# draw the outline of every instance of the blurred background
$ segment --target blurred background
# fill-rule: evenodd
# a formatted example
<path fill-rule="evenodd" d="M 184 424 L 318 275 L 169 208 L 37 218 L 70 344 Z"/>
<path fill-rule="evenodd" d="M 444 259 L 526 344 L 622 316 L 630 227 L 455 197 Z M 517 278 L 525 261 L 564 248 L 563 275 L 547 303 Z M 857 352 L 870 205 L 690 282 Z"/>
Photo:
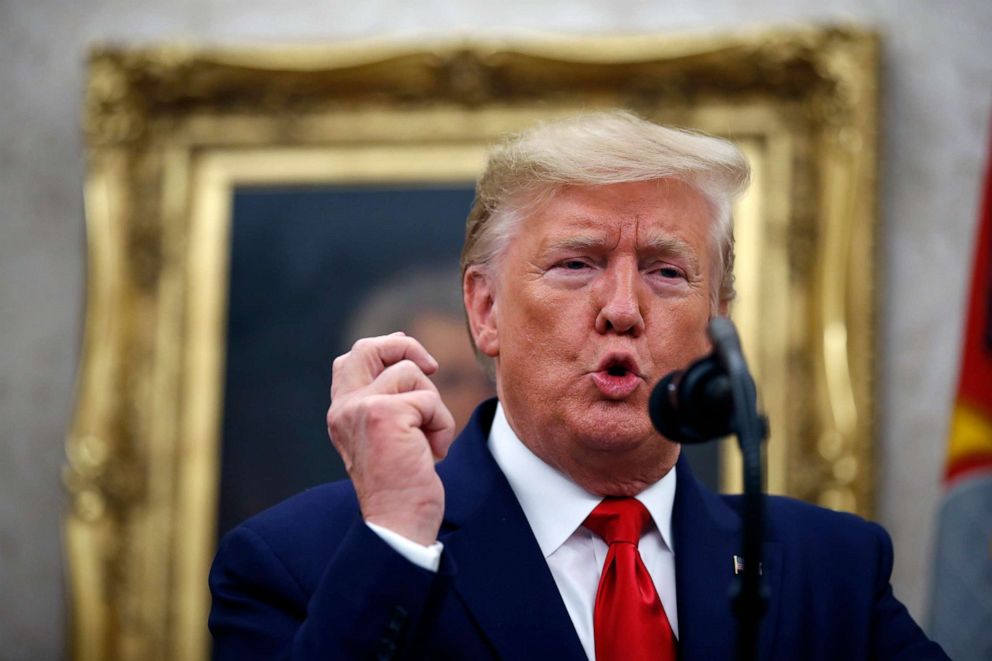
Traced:
<path fill-rule="evenodd" d="M 921 0 L 698 0 L 688 4 L 662 0 L 504 0 L 323 2 L 319 0 L 173 0 L 0 0 L 0 596 L 0 659 L 58 659 L 66 655 L 64 570 L 60 524 L 65 502 L 60 477 L 81 339 L 86 272 L 82 185 L 85 167 L 80 126 L 86 50 L 95 43 L 151 44 L 174 41 L 222 43 L 298 43 L 374 37 L 538 36 L 542 33 L 593 34 L 726 30 L 779 25 L 849 22 L 877 30 L 882 38 L 878 360 L 877 518 L 892 534 L 896 550 L 894 590 L 921 622 L 926 618 L 935 513 L 939 504 L 947 428 L 957 378 L 964 310 L 992 106 L 992 3 L 982 0 L 933 3 Z"/>

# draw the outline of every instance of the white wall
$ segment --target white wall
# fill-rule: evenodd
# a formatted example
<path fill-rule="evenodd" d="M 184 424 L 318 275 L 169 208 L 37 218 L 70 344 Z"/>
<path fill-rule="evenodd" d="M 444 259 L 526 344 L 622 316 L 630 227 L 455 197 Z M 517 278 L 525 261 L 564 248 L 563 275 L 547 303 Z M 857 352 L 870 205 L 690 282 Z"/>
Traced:
<path fill-rule="evenodd" d="M 700 0 L 678 3 L 667 0 L 446 0 L 378 0 L 321 2 L 317 0 L 0 0 L 0 301 L 0 637 L 2 658 L 45 659 L 63 656 L 65 621 L 59 524 L 64 501 L 59 479 L 80 339 L 85 276 L 81 186 L 84 166 L 79 128 L 85 50 L 93 41 L 158 42 L 167 40 L 256 41 L 326 40 L 367 36 L 534 31 L 588 33 L 653 32 L 806 22 L 851 21 L 876 27 L 884 36 L 881 311 L 879 354 L 880 432 L 878 518 L 892 533 L 896 545 L 895 590 L 919 618 L 924 610 L 933 515 L 938 500 L 943 444 L 956 374 L 964 297 L 992 104 L 992 4 L 986 0 L 931 2 L 924 0 Z"/>

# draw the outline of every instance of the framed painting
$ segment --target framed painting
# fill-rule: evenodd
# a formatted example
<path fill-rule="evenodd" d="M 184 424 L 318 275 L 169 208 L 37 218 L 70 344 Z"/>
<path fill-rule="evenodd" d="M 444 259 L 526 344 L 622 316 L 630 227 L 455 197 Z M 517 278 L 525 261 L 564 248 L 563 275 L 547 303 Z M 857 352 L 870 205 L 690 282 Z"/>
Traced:
<path fill-rule="evenodd" d="M 86 102 L 88 271 L 86 326 L 76 410 L 68 437 L 65 481 L 71 504 L 65 520 L 74 656 L 80 659 L 204 659 L 209 656 L 207 572 L 220 534 L 241 519 L 302 488 L 343 475 L 323 429 L 331 360 L 358 335 L 407 325 L 416 335 L 437 335 L 439 346 L 468 347 L 457 312 L 457 253 L 487 144 L 537 121 L 598 108 L 622 107 L 662 123 L 696 128 L 737 141 L 751 159 L 754 185 L 736 209 L 738 299 L 732 308 L 772 427 L 767 452 L 769 490 L 868 515 L 872 505 L 877 47 L 875 36 L 852 28 L 807 28 L 741 34 L 553 39 L 529 42 L 362 43 L 300 48 L 99 48 L 91 54 Z M 737 489 L 736 449 L 730 445 L 695 458 L 724 490 Z M 491 388 L 470 365 L 445 377 L 470 404 Z"/>

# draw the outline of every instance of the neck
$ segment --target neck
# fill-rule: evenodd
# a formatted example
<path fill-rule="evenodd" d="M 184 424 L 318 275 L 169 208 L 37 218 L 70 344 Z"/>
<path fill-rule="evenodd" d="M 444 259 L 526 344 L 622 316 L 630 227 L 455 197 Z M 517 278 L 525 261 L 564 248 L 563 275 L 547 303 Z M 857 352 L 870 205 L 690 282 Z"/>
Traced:
<path fill-rule="evenodd" d="M 658 438 L 659 451 L 650 452 L 650 457 L 617 455 L 604 452 L 588 453 L 593 456 L 569 457 L 564 461 L 550 460 L 531 448 L 539 457 L 565 474 L 574 482 L 589 492 L 603 496 L 632 497 L 662 479 L 674 466 L 679 456 L 680 445 Z"/>

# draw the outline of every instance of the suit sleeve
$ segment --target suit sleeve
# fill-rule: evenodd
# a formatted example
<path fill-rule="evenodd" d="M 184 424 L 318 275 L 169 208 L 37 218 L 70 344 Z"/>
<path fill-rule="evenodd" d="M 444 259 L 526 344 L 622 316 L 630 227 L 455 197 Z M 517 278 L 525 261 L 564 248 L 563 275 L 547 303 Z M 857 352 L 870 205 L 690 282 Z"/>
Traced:
<path fill-rule="evenodd" d="M 412 655 L 412 645 L 438 591 L 446 588 L 449 573 L 443 557 L 441 571 L 436 574 L 411 563 L 393 550 L 356 516 L 311 594 L 264 537 L 248 526 L 239 527 L 224 538 L 209 576 L 213 602 L 209 624 L 214 640 L 214 659 L 320 659 L 401 658 Z"/>
<path fill-rule="evenodd" d="M 877 579 L 875 591 L 875 605 L 872 626 L 872 658 L 904 661 L 945 660 L 949 659 L 937 643 L 931 641 L 913 619 L 905 607 L 894 595 L 890 581 L 893 565 L 893 549 L 891 538 L 881 526 L 870 524 L 875 534 L 878 563 Z"/>

